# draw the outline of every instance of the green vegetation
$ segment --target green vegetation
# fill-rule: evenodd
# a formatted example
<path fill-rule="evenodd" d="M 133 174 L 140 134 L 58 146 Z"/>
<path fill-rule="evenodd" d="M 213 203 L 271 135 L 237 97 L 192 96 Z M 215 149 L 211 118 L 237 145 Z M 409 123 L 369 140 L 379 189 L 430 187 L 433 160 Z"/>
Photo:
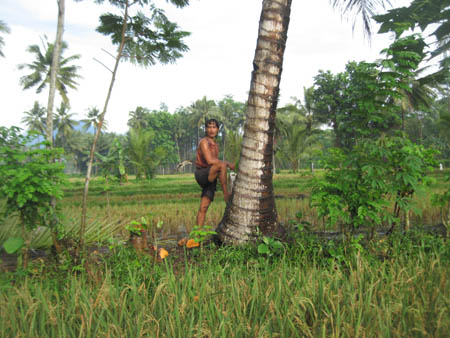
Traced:
<path fill-rule="evenodd" d="M 126 135 L 107 134 L 105 116 L 120 59 L 144 66 L 177 61 L 188 48 L 182 40 L 190 34 L 180 30 L 149 0 L 126 1 L 108 0 L 120 14 L 102 14 L 97 31 L 110 37 L 118 50 L 107 99 L 102 112 L 92 106 L 79 131 L 68 104 L 67 88 L 76 88 L 78 67 L 69 64 L 80 56 L 58 57 L 67 46 L 58 34 L 54 44 L 45 40 L 43 52 L 36 44 L 27 49 L 37 57 L 33 63 L 18 65 L 32 72 L 20 78 L 24 89 L 36 87 L 38 92 L 55 83 L 63 101 L 53 118 L 53 99 L 49 99 L 47 120 L 44 109 L 37 100 L 22 120 L 31 133 L 24 136 L 18 127 L 0 127 L 0 255 L 6 261 L 23 247 L 12 267 L 0 262 L 0 336 L 320 336 L 419 336 L 445 337 L 450 332 L 449 289 L 450 171 L 441 169 L 450 163 L 449 115 L 448 0 L 413 0 L 409 7 L 397 8 L 375 18 L 381 25 L 380 32 L 395 32 L 395 41 L 381 52 L 386 56 L 377 62 L 349 62 L 343 73 L 319 72 L 311 88 L 304 88 L 304 98 L 275 111 L 256 116 L 267 124 L 270 137 L 255 149 L 247 145 L 243 130 L 256 130 L 251 108 L 245 125 L 245 104 L 227 96 L 218 101 L 203 97 L 171 114 L 163 103 L 158 111 L 140 107 L 131 112 Z M 205 119 L 213 117 L 222 122 L 218 141 L 221 145 L 220 157 L 238 163 L 241 145 L 258 157 L 258 149 L 264 149 L 264 162 L 248 167 L 241 156 L 241 175 L 260 167 L 265 174 L 253 177 L 253 189 L 262 195 L 239 211 L 225 206 L 220 192 L 208 211 L 205 227 L 195 226 L 200 190 L 192 175 L 179 173 L 195 158 L 196 145 L 203 134 Z M 217 246 L 214 228 L 229 215 L 251 222 L 241 225 L 236 237 L 248 234 L 257 241 L 237 247 Z M 432 25 L 434 41 L 427 45 L 420 34 L 403 35 L 415 27 L 423 30 Z M 371 8 L 356 0 L 343 7 L 344 12 L 358 5 L 367 29 Z M 424 61 L 440 58 L 437 72 L 421 76 Z M 268 234 L 263 227 L 277 217 L 281 227 Z M 235 197 L 250 199 L 245 184 L 235 189 Z M 285 40 L 264 49 L 263 53 L 283 49 Z M 275 2 L 267 1 L 263 7 L 262 28 L 269 16 L 264 13 Z M 262 200 L 272 200 L 275 195 L 276 207 L 264 208 Z M 176 7 L 188 6 L 188 0 L 169 0 Z M 29 248 L 42 250 L 27 263 Z M 62 174 L 65 165 L 67 172 L 86 176 L 86 180 Z M 129 11 L 131 7 L 148 8 L 147 14 Z M 59 0 L 59 20 L 64 15 L 64 0 Z M 256 57 L 254 79 L 259 68 L 266 67 Z M 39 143 L 34 134 L 47 135 L 47 142 Z M 278 6 L 285 8 L 281 16 L 289 14 L 290 2 Z M 0 32 L 9 33 L 9 28 L 0 20 Z M 58 21 L 58 33 L 62 33 L 64 23 Z M 272 160 L 276 168 L 272 183 Z M 259 215 L 248 217 L 247 210 Z M 61 59 L 59 69 L 53 61 Z"/>
<path fill-rule="evenodd" d="M 448 263 L 450 248 L 447 240 L 420 228 L 422 224 L 437 224 L 440 220 L 440 208 L 423 198 L 450 188 L 444 173 L 438 171 L 430 173 L 436 180 L 417 201 L 424 209 L 422 219 L 412 218 L 413 229 L 404 234 L 395 231 L 390 237 L 376 237 L 371 242 L 357 236 L 345 245 L 341 240 L 321 237 L 313 233 L 324 226 L 323 221 L 309 205 L 309 201 L 311 174 L 308 170 L 295 174 L 284 172 L 275 176 L 274 183 L 279 217 L 290 231 L 290 236 L 284 240 L 267 237 L 260 244 L 241 247 L 219 247 L 205 241 L 201 249 L 168 248 L 169 256 L 159 263 L 153 254 L 137 253 L 133 247 L 124 244 L 131 228 L 145 223 L 146 229 L 161 224 L 157 236 L 158 245 L 166 246 L 166 238 L 183 228 L 185 235 L 193 229 L 200 193 L 191 174 L 158 176 L 149 181 L 136 181 L 131 176 L 128 183 L 114 185 L 109 192 L 111 204 L 106 203 L 103 190 L 104 178 L 92 180 L 92 193 L 88 200 L 87 246 L 100 245 L 104 249 L 93 247 L 83 262 L 76 262 L 69 250 L 55 264 L 51 255 L 30 262 L 27 269 L 1 273 L 0 281 L 0 336 L 62 335 L 67 336 L 143 335 L 158 336 L 256 336 L 260 335 L 305 336 L 390 336 L 444 336 L 450 327 L 448 308 L 449 296 Z M 66 187 L 65 196 L 60 203 L 67 235 L 75 234 L 79 225 L 80 207 L 73 204 L 81 198 L 83 181 L 72 177 Z M 211 205 L 206 224 L 218 225 L 225 207 L 219 192 L 217 201 Z M 326 172 L 317 169 L 314 175 L 322 178 Z M 52 243 L 48 240 L 44 247 Z"/>
<path fill-rule="evenodd" d="M 57 235 L 56 211 L 52 206 L 52 201 L 62 198 L 62 187 L 65 177 L 62 164 L 57 162 L 61 154 L 61 149 L 42 148 L 46 143 L 38 143 L 29 149 L 28 144 L 33 141 L 33 135 L 25 136 L 21 135 L 19 127 L 8 129 L 0 126 L 0 174 L 2 181 L 0 188 L 0 198 L 5 199 L 5 206 L 1 213 L 2 218 L 14 216 L 18 217 L 20 225 L 22 229 L 21 238 L 16 237 L 8 242 L 7 251 L 17 252 L 24 243 L 24 267 L 27 263 L 27 254 L 30 244 L 32 231 L 40 226 L 52 228 L 53 234 Z"/>
<path fill-rule="evenodd" d="M 181 251 L 179 256 L 171 255 L 161 264 L 155 264 L 151 257 L 137 254 L 133 249 L 115 245 L 108 256 L 102 257 L 90 254 L 97 259 L 73 270 L 64 265 L 50 266 L 38 261 L 26 271 L 2 274 L 0 278 L 0 335 L 5 336 L 186 336 L 306 336 L 310 337 L 367 336 L 422 336 L 445 337 L 450 329 L 448 308 L 449 296 L 448 261 L 450 254 L 448 241 L 421 232 L 411 231 L 405 236 L 399 234 L 367 246 L 361 245 L 345 250 L 339 243 L 333 244 L 306 233 L 297 233 L 283 253 L 266 258 L 252 246 L 238 248 L 209 246 L 202 251 Z"/>

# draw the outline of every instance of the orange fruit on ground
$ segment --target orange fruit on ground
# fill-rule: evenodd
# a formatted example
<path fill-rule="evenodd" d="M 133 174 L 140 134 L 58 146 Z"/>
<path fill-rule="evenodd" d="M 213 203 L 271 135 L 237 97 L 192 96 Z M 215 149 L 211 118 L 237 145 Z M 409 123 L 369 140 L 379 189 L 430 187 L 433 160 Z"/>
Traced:
<path fill-rule="evenodd" d="M 199 247 L 199 243 L 192 239 L 189 239 L 186 243 L 186 247 L 189 248 Z"/>
<path fill-rule="evenodd" d="M 159 251 L 159 255 L 161 259 L 162 259 L 166 258 L 169 254 L 168 251 L 163 248 L 162 247 Z"/>
<path fill-rule="evenodd" d="M 182 238 L 182 239 L 178 241 L 178 246 L 182 247 L 185 246 L 188 240 L 187 238 Z"/>

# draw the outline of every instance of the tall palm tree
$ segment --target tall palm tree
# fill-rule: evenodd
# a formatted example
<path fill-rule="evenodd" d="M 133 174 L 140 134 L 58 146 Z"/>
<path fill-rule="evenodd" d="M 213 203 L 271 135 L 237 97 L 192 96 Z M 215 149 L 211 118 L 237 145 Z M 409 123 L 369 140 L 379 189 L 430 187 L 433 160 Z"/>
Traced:
<path fill-rule="evenodd" d="M 100 110 L 96 107 L 92 107 L 88 109 L 88 110 L 86 119 L 81 120 L 82 123 L 84 123 L 83 128 L 84 131 L 88 131 L 91 128 L 93 128 L 93 132 L 94 138 L 97 133 L 97 131 L 101 124 L 101 128 L 102 132 L 107 130 L 108 122 L 107 120 L 103 119 L 103 121 L 100 125 L 100 121 L 101 115 Z M 97 174 L 98 167 L 96 165 L 95 170 L 95 174 Z M 101 140 L 100 134 L 98 135 L 99 139 Z M 97 164 L 97 159 L 95 156 L 95 161 Z"/>
<path fill-rule="evenodd" d="M 23 112 L 26 115 L 22 118 L 21 122 L 25 124 L 30 132 L 32 130 L 39 132 L 43 136 L 45 136 L 46 130 L 46 121 L 45 117 L 46 111 L 45 107 L 41 106 L 39 102 L 35 100 L 33 107 L 28 111 Z"/>
<path fill-rule="evenodd" d="M 48 42 L 46 36 L 43 42 L 43 50 L 37 45 L 30 45 L 27 49 L 28 52 L 34 54 L 36 60 L 29 64 L 22 64 L 18 65 L 19 70 L 27 69 L 32 72 L 20 78 L 20 84 L 26 89 L 37 87 L 36 93 L 42 92 L 49 84 L 53 58 L 54 44 Z M 81 67 L 71 64 L 73 61 L 79 59 L 81 55 L 73 55 L 66 58 L 62 57 L 63 53 L 68 47 L 67 43 L 63 42 L 61 49 L 61 56 L 56 81 L 56 88 L 64 102 L 64 103 L 68 104 L 69 100 L 67 96 L 68 88 L 76 89 L 78 84 L 76 80 L 81 77 L 77 72 Z"/>
<path fill-rule="evenodd" d="M 238 161 L 240 153 L 242 142 L 243 139 L 242 134 L 240 134 L 238 130 L 229 130 L 225 137 L 226 137 L 227 141 L 227 146 L 226 151 L 224 148 L 224 153 L 226 160 L 235 163 Z"/>
<path fill-rule="evenodd" d="M 70 107 L 62 101 L 59 108 L 56 111 L 56 115 L 54 121 L 54 127 L 57 132 L 56 137 L 56 143 L 64 149 L 66 150 L 69 139 L 73 132 L 75 127 L 79 122 L 72 118 L 75 113 L 69 113 Z"/>
<path fill-rule="evenodd" d="M 294 114 L 296 113 L 284 116 L 285 120 L 283 134 L 283 142 L 279 148 L 281 156 L 285 161 L 289 162 L 294 173 L 296 173 L 299 168 L 301 160 L 307 160 L 320 149 L 318 142 L 318 133 L 314 130 L 309 130 L 308 118 L 301 114 Z"/>
<path fill-rule="evenodd" d="M 275 204 L 272 179 L 273 173 L 273 139 L 276 111 L 284 52 L 287 36 L 291 5 L 292 0 L 263 0 L 257 42 L 253 64 L 253 70 L 248 101 L 247 116 L 244 129 L 244 136 L 240 158 L 238 173 L 230 201 L 226 208 L 224 216 L 217 229 L 219 238 L 223 243 L 238 244 L 243 243 L 256 238 L 258 230 L 264 233 L 273 233 L 276 229 L 277 214 Z M 358 10 L 362 15 L 366 31 L 370 32 L 369 19 L 372 13 L 373 5 L 384 1 L 378 0 L 343 1 L 333 0 L 333 4 L 336 8 L 343 4 L 344 13 L 359 6 Z"/>
<path fill-rule="evenodd" d="M 232 131 L 239 134 L 239 127 L 240 123 L 244 120 L 244 116 L 243 112 L 244 108 L 244 104 L 240 102 L 234 101 L 232 95 L 227 95 L 222 100 L 217 103 L 217 110 L 220 117 L 219 117 L 222 123 L 221 128 L 221 132 L 223 140 L 223 160 L 227 152 L 226 146 L 227 148 L 228 133 Z M 235 137 L 235 135 L 232 136 Z"/>
<path fill-rule="evenodd" d="M 144 129 L 147 127 L 147 123 L 145 117 L 151 112 L 146 108 L 138 106 L 134 111 L 130 111 L 129 113 L 129 117 L 130 117 L 127 123 L 127 125 L 131 128 L 140 128 Z"/>
<path fill-rule="evenodd" d="M 191 123 L 193 127 L 197 129 L 197 144 L 200 139 L 200 132 L 201 128 L 204 124 L 206 119 L 209 118 L 218 117 L 217 108 L 216 104 L 214 100 L 209 100 L 205 95 L 203 98 L 194 102 L 189 108 L 192 114 L 191 117 Z"/>
<path fill-rule="evenodd" d="M 136 129 L 132 128 L 129 134 L 129 154 L 131 162 L 135 165 L 136 171 L 136 179 L 141 179 L 143 175 L 147 180 L 153 176 L 155 169 L 166 155 L 166 153 L 162 146 L 151 150 L 150 147 L 151 140 L 156 136 L 153 130 Z"/>
<path fill-rule="evenodd" d="M 100 112 L 98 108 L 96 107 L 91 107 L 90 109 L 89 107 L 86 118 L 80 121 L 83 122 L 83 131 L 87 131 L 91 128 L 93 128 L 93 134 L 95 135 L 100 123 Z M 103 131 L 107 130 L 108 123 L 105 119 L 102 124 L 102 129 Z"/>
<path fill-rule="evenodd" d="M 10 33 L 10 30 L 7 24 L 1 20 L 0 21 L 0 33 Z M 4 57 L 3 51 L 2 50 L 3 45 L 4 47 L 4 42 L 3 37 L 0 36 L 0 57 Z"/>

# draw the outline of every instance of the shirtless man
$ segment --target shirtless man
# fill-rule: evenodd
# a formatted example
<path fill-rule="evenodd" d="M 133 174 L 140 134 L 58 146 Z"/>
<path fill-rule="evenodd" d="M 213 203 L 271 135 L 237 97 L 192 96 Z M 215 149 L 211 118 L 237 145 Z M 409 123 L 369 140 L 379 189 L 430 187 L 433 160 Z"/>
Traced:
<path fill-rule="evenodd" d="M 230 195 L 227 186 L 227 167 L 234 171 L 235 167 L 234 164 L 224 161 L 218 160 L 219 151 L 219 147 L 215 140 L 219 131 L 219 124 L 217 120 L 213 119 L 210 119 L 205 122 L 206 136 L 200 140 L 197 150 L 196 157 L 196 162 L 195 179 L 202 189 L 200 207 L 197 216 L 197 225 L 203 226 L 204 224 L 206 213 L 210 204 L 214 199 L 216 189 L 217 179 L 218 177 L 222 187 L 225 202 L 228 202 Z"/>

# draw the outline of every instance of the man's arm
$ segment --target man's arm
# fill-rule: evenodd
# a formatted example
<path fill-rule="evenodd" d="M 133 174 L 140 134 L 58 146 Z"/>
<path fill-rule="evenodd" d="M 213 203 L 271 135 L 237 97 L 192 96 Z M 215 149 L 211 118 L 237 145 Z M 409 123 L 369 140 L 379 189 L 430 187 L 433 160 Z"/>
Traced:
<path fill-rule="evenodd" d="M 226 166 L 232 170 L 236 169 L 235 168 L 234 164 L 230 162 L 224 161 L 219 160 L 219 159 L 214 157 L 211 152 L 208 146 L 208 144 L 206 140 L 201 140 L 200 143 L 200 148 L 203 155 L 207 163 L 210 165 L 218 164 L 222 162 L 226 164 Z"/>

